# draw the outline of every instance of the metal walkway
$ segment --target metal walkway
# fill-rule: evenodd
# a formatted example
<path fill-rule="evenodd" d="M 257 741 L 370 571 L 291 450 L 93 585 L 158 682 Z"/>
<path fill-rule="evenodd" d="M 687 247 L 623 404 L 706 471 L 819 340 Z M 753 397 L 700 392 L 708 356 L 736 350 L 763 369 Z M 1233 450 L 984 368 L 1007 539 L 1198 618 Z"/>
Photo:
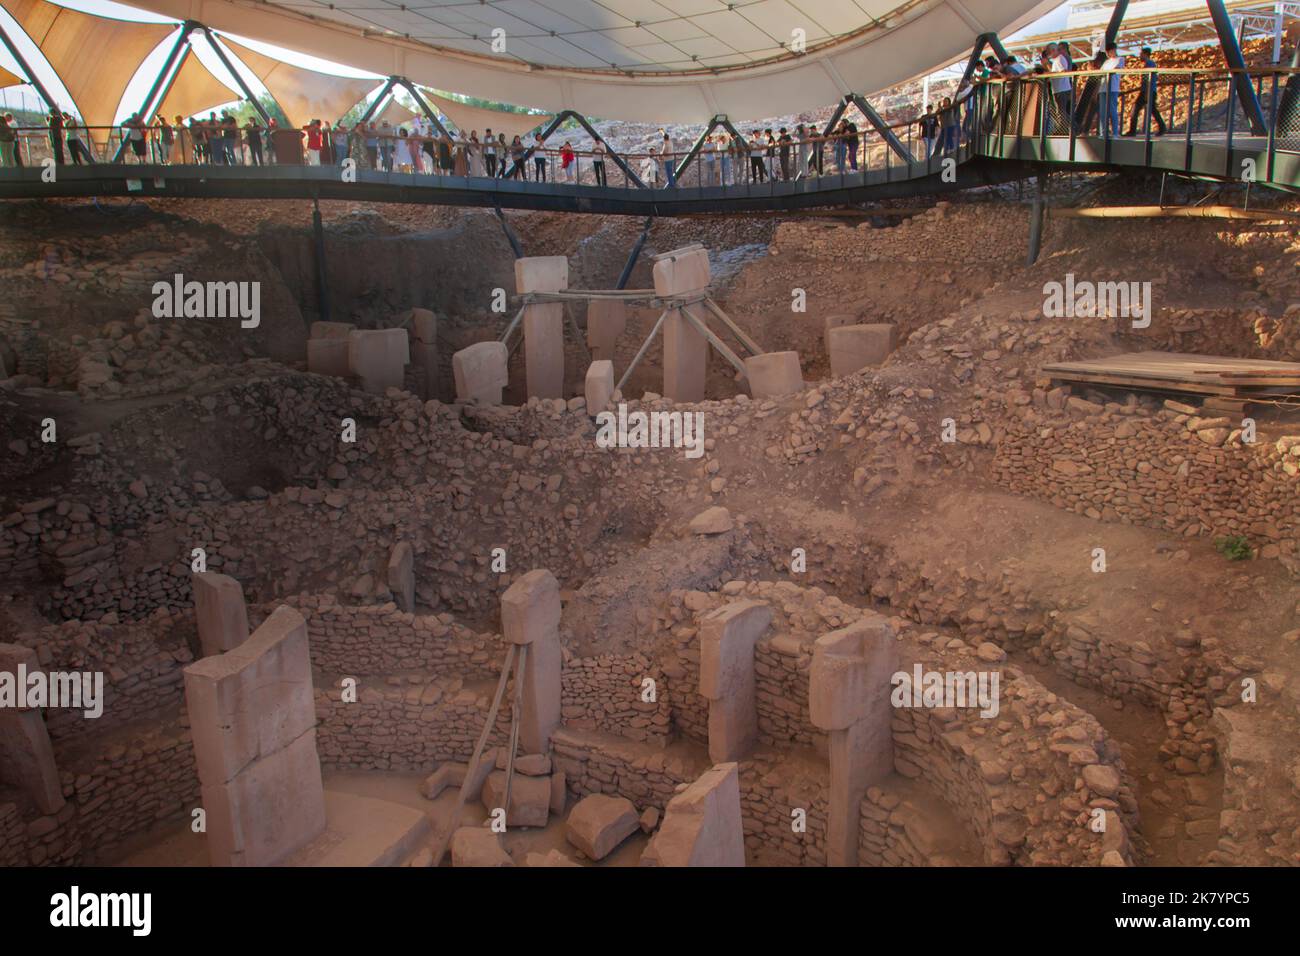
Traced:
<path fill-rule="evenodd" d="M 0 199 L 135 196 L 139 197 L 346 200 L 659 217 L 698 213 L 742 214 L 759 211 L 788 211 L 944 193 L 1030 178 L 1042 171 L 1150 171 L 1300 191 L 1300 69 L 1262 71 L 1132 71 L 1142 83 L 1158 78 L 1163 101 L 1158 108 L 1171 118 L 1165 135 L 1156 135 L 1140 101 L 1128 118 L 1144 130 L 1137 137 L 1086 136 L 1070 130 L 1089 125 L 1087 95 L 1072 94 L 1066 105 L 1040 92 L 1047 88 L 1035 80 L 980 84 L 960 112 L 965 144 L 925 159 L 926 143 L 913 137 L 915 122 L 887 128 L 861 98 L 847 97 L 836 118 L 853 103 L 871 117 L 881 140 L 860 151 L 864 169 L 835 172 L 836 144 L 829 140 L 821 174 L 785 181 L 647 188 L 630 176 L 619 186 L 355 169 L 345 174 L 340 166 L 163 165 L 106 163 L 0 169 Z M 679 179 L 693 162 L 699 177 L 698 144 L 676 168 Z M 1077 73 L 1076 90 L 1114 74 Z"/>

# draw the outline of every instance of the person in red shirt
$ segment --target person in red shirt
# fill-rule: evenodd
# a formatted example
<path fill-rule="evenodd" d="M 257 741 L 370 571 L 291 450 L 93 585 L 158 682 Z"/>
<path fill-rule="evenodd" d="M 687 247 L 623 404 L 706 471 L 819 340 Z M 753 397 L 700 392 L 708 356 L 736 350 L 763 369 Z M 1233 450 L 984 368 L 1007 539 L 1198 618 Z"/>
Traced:
<path fill-rule="evenodd" d="M 307 151 L 306 156 L 307 164 L 315 166 L 321 165 L 322 159 L 321 154 L 323 143 L 321 123 L 320 119 L 313 119 L 306 128 L 306 145 Z"/>

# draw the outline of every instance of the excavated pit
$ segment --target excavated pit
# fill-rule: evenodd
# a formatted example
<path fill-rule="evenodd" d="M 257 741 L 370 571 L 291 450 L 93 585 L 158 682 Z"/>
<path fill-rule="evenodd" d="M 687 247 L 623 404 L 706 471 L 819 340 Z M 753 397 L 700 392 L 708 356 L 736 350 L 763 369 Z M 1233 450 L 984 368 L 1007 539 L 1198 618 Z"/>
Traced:
<path fill-rule="evenodd" d="M 131 211 L 49 203 L 6 207 L 0 270 L 14 291 L 0 307 L 0 340 L 11 377 L 1 395 L 0 641 L 34 649 L 43 666 L 102 669 L 111 692 L 102 719 L 45 714 L 64 804 L 43 808 L 16 780 L 0 780 L 0 863 L 205 864 L 205 842 L 187 825 L 199 794 L 182 671 L 205 653 L 196 626 L 193 554 L 241 584 L 254 631 L 283 606 L 302 614 L 311 649 L 317 746 L 327 792 L 382 800 L 423 814 L 432 834 L 402 859 L 425 864 L 452 816 L 456 786 L 432 793 L 429 781 L 469 761 L 504 662 L 502 595 L 534 567 L 554 573 L 562 600 L 560 722 L 549 753 L 553 798 L 545 825 L 508 827 L 499 845 L 516 865 L 636 865 L 675 794 L 717 764 L 700 647 L 713 613 L 752 600 L 773 613 L 752 651 L 755 737 L 737 765 L 746 859 L 750 865 L 826 865 L 842 835 L 829 767 L 835 748 L 810 699 L 819 639 L 848 627 L 888 627 L 899 670 L 1001 675 L 1000 712 L 984 718 L 968 707 L 898 707 L 878 726 L 891 751 L 851 814 L 856 865 L 1272 865 L 1296 861 L 1294 649 L 1300 623 L 1294 409 L 1261 409 L 1257 450 L 1209 444 L 1162 398 L 1097 387 L 1061 394 L 1038 370 L 1049 362 L 1144 348 L 1296 361 L 1296 274 L 1260 271 L 1295 256 L 1294 230 L 1244 224 L 1053 222 L 1041 261 L 1027 267 L 1012 204 L 941 204 L 920 215 L 845 221 L 664 220 L 650 231 L 648 255 L 700 241 L 709 247 L 716 299 L 765 349 L 799 351 L 805 389 L 757 401 L 717 355 L 707 365 L 707 453 L 601 448 L 581 396 L 586 346 L 567 343 L 565 401 L 525 400 L 522 348 L 512 357 L 503 408 L 455 404 L 450 357 L 461 347 L 499 337 L 513 314 L 492 310 L 492 289 L 514 290 L 513 253 L 493 215 L 433 210 L 406 219 L 357 204 L 325 204 L 328 318 L 370 328 L 390 326 L 415 307 L 437 316 L 435 379 L 379 395 L 303 369 L 308 323 L 323 317 L 310 228 L 243 219 L 242 204 L 185 202 Z M 152 270 L 213 277 L 234 266 L 267 283 L 264 327 L 247 337 L 150 318 L 144 293 Z M 509 215 L 529 254 L 568 256 L 571 288 L 612 287 L 642 222 Z M 1153 326 L 1139 333 L 1114 320 L 1054 324 L 1041 315 L 1043 284 L 1069 273 L 1116 279 L 1137 267 L 1158 291 Z M 881 367 L 831 378 L 824 334 L 828 315 L 896 326 L 898 348 Z M 566 815 L 597 792 L 630 800 L 641 826 L 598 862 L 566 840 Z M 662 411 L 663 346 L 655 344 L 625 389 L 631 407 Z M 625 369 L 658 313 L 633 308 L 613 361 Z M 412 607 L 391 570 L 399 543 L 411 545 Z M 1254 544 L 1253 561 L 1228 562 L 1214 542 L 1238 534 Z M 497 715 L 488 746 L 509 740 L 509 707 Z M 491 808 L 472 797 L 464 825 L 486 822 Z M 39 441 L 45 418 L 58 421 L 59 441 Z M 1096 547 L 1107 552 L 1104 573 L 1089 568 Z M 630 285 L 652 285 L 645 258 Z"/>

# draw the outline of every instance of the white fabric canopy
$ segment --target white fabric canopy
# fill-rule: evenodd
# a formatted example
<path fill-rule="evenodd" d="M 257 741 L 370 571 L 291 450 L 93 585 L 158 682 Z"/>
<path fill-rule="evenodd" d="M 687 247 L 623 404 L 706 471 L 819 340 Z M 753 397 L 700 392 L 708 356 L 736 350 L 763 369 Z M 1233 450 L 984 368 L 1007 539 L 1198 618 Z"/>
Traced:
<path fill-rule="evenodd" d="M 384 109 L 373 118 L 373 122 L 377 125 L 381 125 L 385 121 L 395 128 L 399 128 L 410 123 L 418 114 L 406 108 L 394 98 L 390 98 Z"/>
<path fill-rule="evenodd" d="M 242 94 L 232 90 L 218 79 L 192 52 L 186 59 L 159 110 L 170 121 L 179 115 L 186 118 L 212 110 L 216 107 L 240 98 Z"/>
<path fill-rule="evenodd" d="M 421 94 L 432 108 L 448 118 L 460 132 L 468 136 L 470 132 L 477 131 L 481 140 L 488 128 L 495 134 L 505 133 L 507 142 L 517 135 L 521 137 L 534 129 L 547 123 L 554 118 L 553 114 L 524 114 L 476 107 L 434 94 L 426 90 L 421 90 Z"/>
<path fill-rule="evenodd" d="M 315 119 L 332 123 L 372 92 L 380 83 L 377 79 L 344 77 L 298 67 L 262 54 L 223 36 L 220 41 L 235 53 L 262 82 L 284 112 L 292 127 L 303 127 Z"/>
<path fill-rule="evenodd" d="M 505 50 L 492 53 L 488 35 L 475 25 L 459 47 L 429 32 L 433 19 L 458 13 L 469 19 L 510 23 L 519 4 L 377 5 L 371 0 L 306 0 L 296 9 L 230 0 L 130 0 L 135 6 L 177 18 L 200 17 L 208 26 L 383 75 L 401 75 L 423 85 L 554 112 L 568 108 L 590 117 L 662 123 L 699 123 L 721 114 L 740 121 L 791 114 L 835 103 L 847 93 L 869 95 L 961 60 L 984 31 L 1008 36 L 1060 5 L 1060 0 L 819 0 L 815 3 L 743 3 L 728 11 L 722 3 L 664 0 L 549 0 L 527 4 L 549 20 L 589 20 L 550 38 L 545 21 L 525 40 L 505 24 Z M 580 27 L 636 52 L 610 56 L 610 62 L 629 63 L 636 73 L 561 65 L 563 44 L 585 44 Z M 645 32 L 688 29 L 694 32 L 668 42 L 677 52 L 652 49 Z M 741 26 L 737 18 L 761 8 L 766 42 Z M 803 55 L 776 47 L 815 22 Z M 671 66 L 679 52 L 700 57 L 694 70 Z M 741 49 L 713 57 L 706 48 L 713 40 Z M 667 11 L 657 17 L 627 17 L 636 6 Z M 425 27 L 400 28 L 407 19 L 425 17 Z M 703 53 L 689 53 L 697 42 Z"/>
<path fill-rule="evenodd" d="M 0 0 L 0 4 L 8 11 L 41 51 L 73 99 L 84 123 L 92 128 L 112 126 L 126 88 L 142 62 L 164 38 L 176 30 L 176 25 L 136 23 L 89 15 L 40 0 Z M 109 131 L 91 128 L 90 133 L 95 142 L 105 142 Z"/>

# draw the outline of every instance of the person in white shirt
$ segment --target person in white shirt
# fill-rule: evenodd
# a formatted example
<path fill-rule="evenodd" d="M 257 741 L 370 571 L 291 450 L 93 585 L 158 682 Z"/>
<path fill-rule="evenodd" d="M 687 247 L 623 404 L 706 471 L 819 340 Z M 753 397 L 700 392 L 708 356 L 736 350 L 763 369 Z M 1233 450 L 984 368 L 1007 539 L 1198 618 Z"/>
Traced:
<path fill-rule="evenodd" d="M 717 185 L 716 177 L 717 159 L 717 148 L 714 137 L 710 135 L 706 138 L 701 150 L 703 157 L 704 166 L 703 185 L 710 186 Z"/>
<path fill-rule="evenodd" d="M 1058 44 L 1049 44 L 1044 53 L 1044 62 L 1052 75 L 1051 82 L 1052 93 L 1055 101 L 1057 114 L 1057 132 L 1062 135 L 1068 134 L 1071 126 L 1073 84 L 1069 74 L 1071 70 L 1070 60 L 1060 49 Z"/>
<path fill-rule="evenodd" d="M 643 161 L 641 165 L 641 178 L 648 188 L 657 188 L 659 172 L 659 164 L 656 148 L 652 146 L 649 150 L 649 153 Z"/>
<path fill-rule="evenodd" d="M 1102 70 L 1111 73 L 1102 79 L 1101 120 L 1101 134 L 1106 137 L 1112 136 L 1117 137 L 1121 136 L 1120 95 L 1122 78 L 1120 72 L 1126 68 L 1126 58 L 1118 54 L 1117 46 L 1111 42 L 1106 48 L 1107 58 L 1102 66 Z"/>

